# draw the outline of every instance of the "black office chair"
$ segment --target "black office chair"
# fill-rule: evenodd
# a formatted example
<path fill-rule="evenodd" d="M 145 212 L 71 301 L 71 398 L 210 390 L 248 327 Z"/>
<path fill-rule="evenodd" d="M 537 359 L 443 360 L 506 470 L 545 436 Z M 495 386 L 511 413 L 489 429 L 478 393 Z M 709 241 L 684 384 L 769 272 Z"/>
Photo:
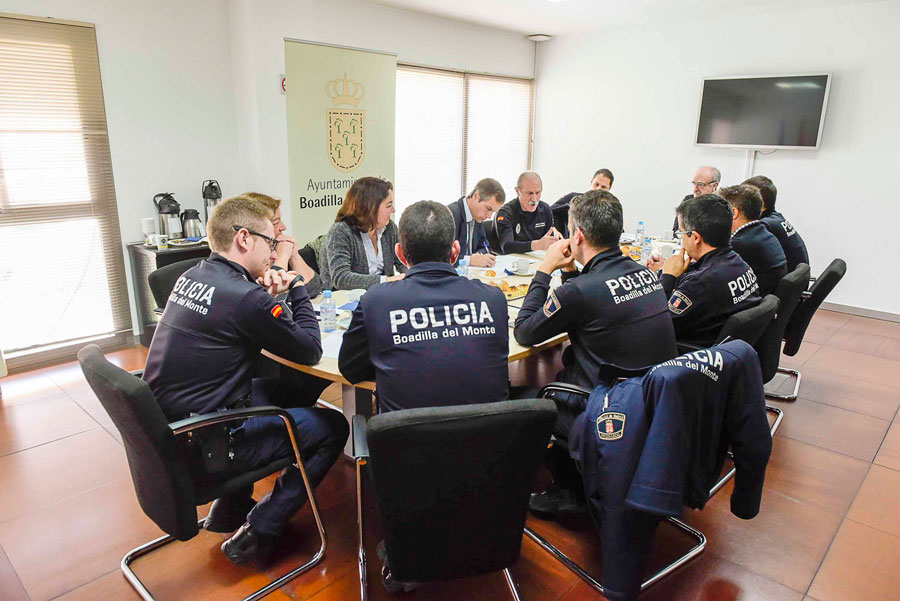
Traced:
<path fill-rule="evenodd" d="M 169 296 L 174 288 L 177 281 L 187 270 L 193 267 L 203 260 L 202 258 L 193 258 L 173 263 L 155 270 L 149 274 L 148 281 L 151 291 L 157 306 L 156 313 L 161 314 L 165 307 Z"/>
<path fill-rule="evenodd" d="M 705 550 L 707 539 L 703 533 L 674 517 L 670 517 L 665 520 L 695 540 L 695 545 L 671 563 L 658 571 L 641 584 L 641 593 L 674 572 Z M 527 526 L 524 533 L 600 594 L 604 595 L 604 587 L 600 581 L 550 542 Z M 610 364 L 603 364 L 599 372 L 600 380 L 611 383 L 645 375 L 652 367 L 629 369 Z M 591 391 L 575 385 L 561 382 L 553 382 L 542 388 L 538 395 L 543 398 L 552 398 L 553 393 L 563 393 L 567 395 L 579 395 L 586 404 Z M 774 420 L 770 427 L 770 435 L 774 437 L 783 420 L 784 415 L 781 409 L 766 405 L 766 411 L 774 415 Z M 735 476 L 737 468 L 733 467 L 709 490 L 710 498 L 721 490 L 727 482 Z M 733 459 L 733 454 L 729 449 L 727 456 Z M 560 444 L 555 439 L 553 444 Z"/>
<path fill-rule="evenodd" d="M 779 303 L 777 296 L 770 294 L 763 298 L 761 302 L 755 306 L 733 314 L 727 319 L 720 332 L 716 343 L 720 343 L 726 340 L 735 339 L 740 339 L 751 345 L 755 345 L 778 311 Z M 705 347 L 684 342 L 677 342 L 679 354 L 698 350 Z"/>
<path fill-rule="evenodd" d="M 801 345 L 806 331 L 815 313 L 825 299 L 845 275 L 847 267 L 843 259 L 835 258 L 817 279 L 816 278 L 809 290 L 803 293 L 787 325 L 784 335 L 784 342 L 783 353 L 789 356 L 796 355 Z M 798 370 L 779 368 L 779 372 L 796 378 L 795 388 L 792 395 L 783 400 L 796 400 L 800 385 L 801 375 Z"/>
<path fill-rule="evenodd" d="M 758 354 L 761 366 L 763 383 L 769 383 L 777 373 L 789 373 L 788 369 L 779 367 L 782 341 L 787 327 L 800 299 L 805 291 L 809 280 L 809 266 L 801 262 L 793 271 L 782 278 L 777 287 L 775 293 L 779 300 L 779 307 L 776 317 L 771 321 L 754 347 Z M 787 395 L 767 392 L 766 396 L 776 399 L 790 401 L 796 400 L 800 381 L 798 377 L 792 394 Z"/>
<path fill-rule="evenodd" d="M 369 461 L 376 504 L 384 532 L 385 551 L 393 579 L 402 582 L 442 581 L 502 570 L 514 599 L 521 599 L 509 569 L 519 558 L 531 486 L 541 463 L 556 417 L 556 406 L 548 399 L 535 399 L 460 406 L 403 410 L 374 416 L 367 423 L 362 415 L 354 416 L 352 427 L 357 469 L 360 580 L 362 601 L 368 599 L 362 513 L 362 467 Z"/>
<path fill-rule="evenodd" d="M 320 272 L 317 257 L 314 249 L 308 244 L 298 251 L 300 256 L 306 264 L 318 274 Z"/>
<path fill-rule="evenodd" d="M 224 411 L 196 416 L 168 424 L 148 385 L 139 378 L 108 362 L 97 345 L 89 345 L 79 350 L 78 359 L 85 377 L 122 437 L 137 497 L 142 509 L 166 535 L 129 551 L 122 560 L 120 568 L 131 585 L 145 601 L 155 601 L 153 597 L 132 569 L 131 564 L 139 558 L 176 540 L 185 541 L 197 535 L 203 520 L 197 520 L 197 507 L 236 491 L 292 464 L 300 469 L 320 538 L 320 548 L 309 561 L 246 597 L 243 601 L 254 601 L 271 593 L 317 564 L 324 556 L 326 545 L 324 526 L 297 446 L 294 421 L 285 410 L 275 407 L 257 407 Z M 185 459 L 183 442 L 193 431 L 209 426 L 259 416 L 277 416 L 283 420 L 294 450 L 294 457 L 275 461 L 261 468 L 240 474 L 229 473 L 221 479 L 193 479 Z"/>
<path fill-rule="evenodd" d="M 482 225 L 484 229 L 489 250 L 493 253 L 498 254 L 502 254 L 502 250 L 499 237 L 499 233 L 497 229 L 496 219 L 496 215 L 492 219 L 484 221 Z"/>

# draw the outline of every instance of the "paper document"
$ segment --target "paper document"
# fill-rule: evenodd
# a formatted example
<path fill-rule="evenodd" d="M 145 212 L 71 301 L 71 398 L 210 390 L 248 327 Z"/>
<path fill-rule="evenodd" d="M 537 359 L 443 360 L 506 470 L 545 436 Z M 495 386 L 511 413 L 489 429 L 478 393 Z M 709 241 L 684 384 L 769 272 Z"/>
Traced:
<path fill-rule="evenodd" d="M 327 334 L 323 334 L 322 347 L 323 345 L 323 357 L 336 359 L 338 358 L 344 332 L 342 331 L 336 331 Z"/>

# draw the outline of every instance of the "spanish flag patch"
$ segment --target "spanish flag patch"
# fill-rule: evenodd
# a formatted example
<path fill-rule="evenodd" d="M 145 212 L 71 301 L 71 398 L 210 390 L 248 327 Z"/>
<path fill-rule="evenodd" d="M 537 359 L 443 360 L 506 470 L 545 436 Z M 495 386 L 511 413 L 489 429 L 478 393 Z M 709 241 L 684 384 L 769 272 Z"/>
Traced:
<path fill-rule="evenodd" d="M 277 304 L 271 309 L 271 313 L 273 317 L 278 318 L 283 313 L 283 309 L 281 305 Z"/>
<path fill-rule="evenodd" d="M 505 219 L 505 217 L 501 215 L 500 214 L 497 218 L 497 222 L 506 220 Z"/>

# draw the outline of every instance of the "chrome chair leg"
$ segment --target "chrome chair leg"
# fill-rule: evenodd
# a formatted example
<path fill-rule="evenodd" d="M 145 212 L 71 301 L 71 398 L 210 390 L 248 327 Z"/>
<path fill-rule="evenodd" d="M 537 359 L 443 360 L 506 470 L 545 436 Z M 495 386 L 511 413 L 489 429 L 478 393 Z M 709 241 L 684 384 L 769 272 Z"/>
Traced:
<path fill-rule="evenodd" d="M 795 377 L 794 387 L 791 393 L 787 394 L 782 394 L 766 392 L 765 396 L 772 399 L 790 402 L 796 401 L 798 397 L 801 381 L 801 373 L 797 370 L 780 367 L 778 367 L 776 372 L 791 377 Z"/>
<path fill-rule="evenodd" d="M 513 597 L 514 601 L 521 601 L 522 599 L 516 583 L 509 569 L 508 568 L 503 570 L 504 575 L 508 586 Z"/>

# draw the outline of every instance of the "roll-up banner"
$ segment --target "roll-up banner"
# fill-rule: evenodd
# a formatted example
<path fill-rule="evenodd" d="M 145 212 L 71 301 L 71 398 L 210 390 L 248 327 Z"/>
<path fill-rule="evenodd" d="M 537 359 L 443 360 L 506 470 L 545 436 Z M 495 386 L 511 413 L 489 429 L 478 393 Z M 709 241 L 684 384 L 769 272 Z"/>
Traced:
<path fill-rule="evenodd" d="M 328 231 L 349 187 L 360 177 L 375 176 L 394 181 L 396 55 L 302 41 L 285 40 L 287 130 L 292 222 L 291 234 L 301 245 Z"/>

